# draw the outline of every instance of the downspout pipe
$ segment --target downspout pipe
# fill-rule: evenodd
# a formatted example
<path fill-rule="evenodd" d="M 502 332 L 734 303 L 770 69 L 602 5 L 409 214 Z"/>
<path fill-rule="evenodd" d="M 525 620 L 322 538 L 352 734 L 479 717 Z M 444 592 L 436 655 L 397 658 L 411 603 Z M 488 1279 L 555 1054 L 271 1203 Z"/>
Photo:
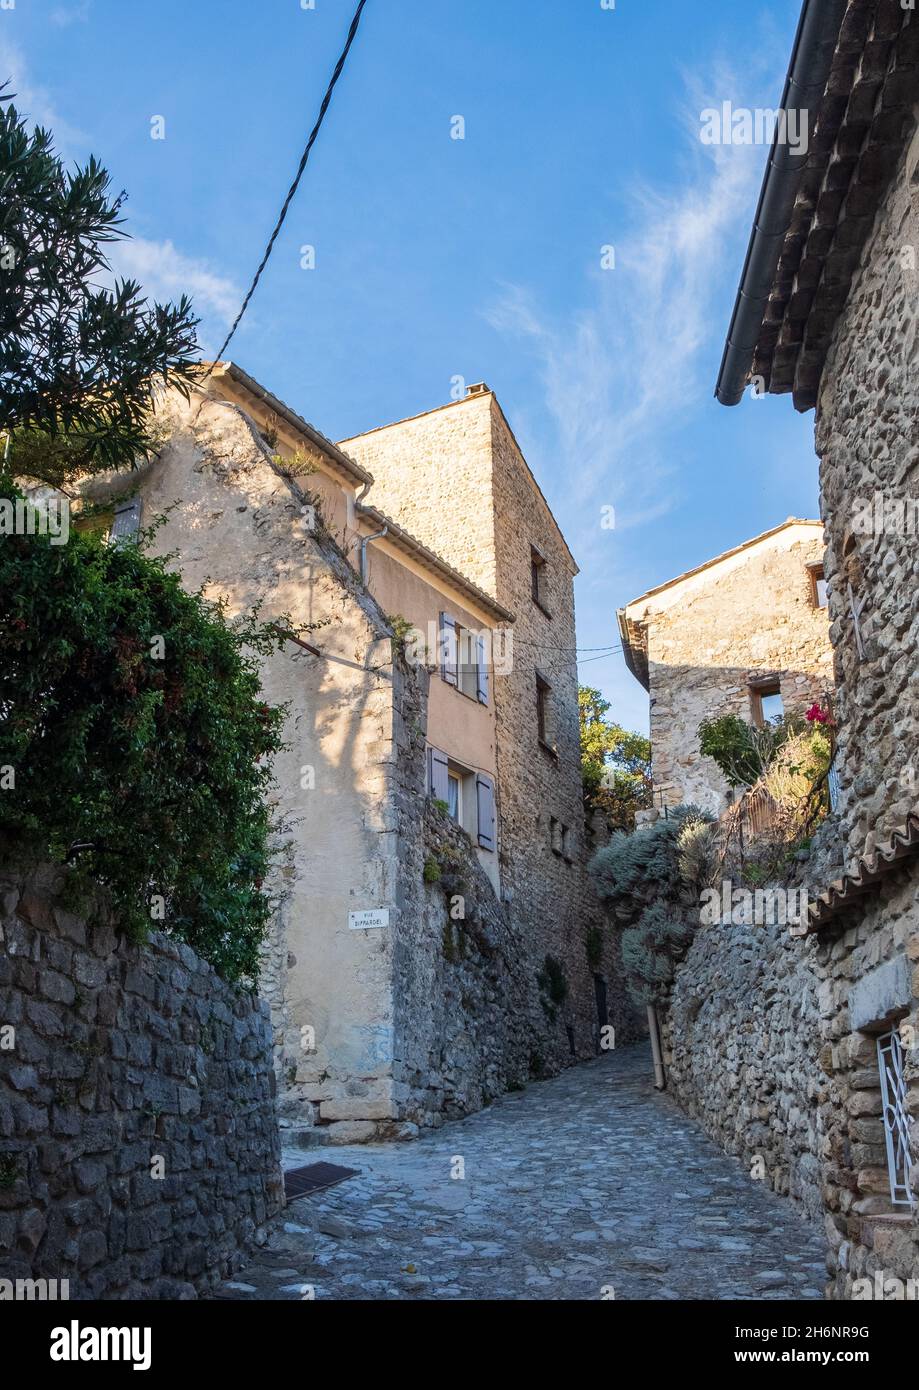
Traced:
<path fill-rule="evenodd" d="M 359 570 L 361 581 L 366 584 L 368 575 L 367 568 L 367 548 L 370 542 L 384 538 L 388 533 L 388 526 L 385 526 L 379 531 L 361 538 L 360 547 L 359 566 Z"/>
<path fill-rule="evenodd" d="M 782 130 L 779 123 L 771 149 L 720 368 L 715 394 L 721 404 L 734 407 L 742 399 L 793 209 L 802 170 L 807 165 L 808 153 L 795 153 L 790 143 L 778 141 Z M 848 0 L 804 0 L 781 103 L 781 111 L 807 112 L 808 150 L 813 133 L 816 111 L 823 97 Z"/>
<path fill-rule="evenodd" d="M 655 1089 L 662 1091 L 666 1089 L 666 1078 L 663 1061 L 657 1013 L 655 1005 L 647 1004 L 647 1015 L 655 1080 Z"/>

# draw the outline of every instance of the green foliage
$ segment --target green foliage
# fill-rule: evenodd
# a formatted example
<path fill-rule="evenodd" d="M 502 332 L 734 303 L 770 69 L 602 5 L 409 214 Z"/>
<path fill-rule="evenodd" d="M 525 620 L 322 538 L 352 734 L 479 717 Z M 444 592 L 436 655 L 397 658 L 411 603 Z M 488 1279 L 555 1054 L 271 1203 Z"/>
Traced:
<path fill-rule="evenodd" d="M 604 936 L 600 927 L 590 926 L 587 930 L 585 936 L 585 948 L 588 965 L 592 971 L 598 971 L 602 961 Z"/>
<path fill-rule="evenodd" d="M 589 867 L 601 895 L 611 907 L 632 907 L 637 900 L 641 905 L 661 895 L 674 896 L 680 892 L 682 883 L 679 866 L 678 839 L 686 821 L 711 821 L 710 816 L 693 806 L 682 806 L 670 810 L 668 816 L 630 833 L 619 830 L 612 833 L 609 844 L 594 855 Z"/>
<path fill-rule="evenodd" d="M 700 753 L 714 760 L 731 787 L 750 786 L 761 776 L 762 768 L 754 746 L 752 726 L 735 715 L 726 715 L 718 718 L 704 721 L 699 725 Z"/>
<path fill-rule="evenodd" d="M 651 742 L 641 735 L 626 730 L 606 717 L 611 705 L 596 688 L 580 687 L 578 694 L 580 725 L 582 775 L 585 803 L 589 811 L 600 810 L 614 827 L 629 829 L 634 825 L 635 812 L 651 805 Z"/>
<path fill-rule="evenodd" d="M 103 883 L 125 929 L 141 938 L 152 925 L 186 941 L 230 979 L 255 978 L 270 904 L 261 886 L 268 870 L 266 792 L 271 783 L 270 760 L 279 747 L 283 713 L 261 700 L 257 654 L 275 648 L 280 640 L 250 618 L 230 627 L 221 607 L 182 590 L 178 577 L 134 545 L 108 545 L 91 536 L 72 535 L 67 546 L 51 546 L 47 537 L 14 535 L 0 539 L 0 768 L 13 769 L 14 784 L 0 791 L 0 828 L 56 862 L 75 863 L 83 880 Z M 0 496 L 15 495 L 6 483 Z"/>
<path fill-rule="evenodd" d="M 423 881 L 428 884 L 434 884 L 441 880 L 441 869 L 436 857 L 428 856 L 425 861 L 423 871 Z"/>
<path fill-rule="evenodd" d="M 105 246 L 123 237 L 120 212 L 125 195 L 111 198 L 108 172 L 93 158 L 69 174 L 54 151 L 51 133 L 38 127 L 30 132 L 6 93 L 0 88 L 0 370 L 0 431 L 11 433 L 9 467 L 14 475 L 36 477 L 57 485 L 76 475 L 133 464 L 153 446 L 147 423 L 156 384 L 173 383 L 182 390 L 197 368 L 196 322 L 185 296 L 176 305 L 146 304 L 135 281 L 117 281 L 111 290 L 96 287 L 106 269 Z"/>
<path fill-rule="evenodd" d="M 690 888 L 697 891 L 713 885 L 719 876 L 721 862 L 720 857 L 720 827 L 717 822 L 693 818 L 685 820 L 677 836 L 678 866 L 681 879 Z"/>
<path fill-rule="evenodd" d="M 752 786 L 762 778 L 786 743 L 798 737 L 808 729 L 801 721 L 788 717 L 773 720 L 758 728 L 734 715 L 726 715 L 715 719 L 703 721 L 698 728 L 700 753 L 713 759 L 732 788 Z"/>
<path fill-rule="evenodd" d="M 546 955 L 543 970 L 538 973 L 537 977 L 543 1009 L 552 1021 L 556 1019 L 557 1011 L 568 995 L 568 985 L 563 966 L 558 959 L 550 955 Z"/>
<path fill-rule="evenodd" d="M 687 914 L 663 903 L 655 903 L 646 908 L 635 926 L 625 930 L 622 935 L 622 956 L 630 992 L 634 998 L 643 1003 L 658 1003 L 674 979 L 674 965 L 692 942 L 693 928 Z"/>
<path fill-rule="evenodd" d="M 625 926 L 620 940 L 628 987 L 633 998 L 640 1002 L 660 1002 L 672 981 L 674 965 L 693 938 L 694 921 L 698 919 L 697 884 L 690 885 L 685 877 L 690 846 L 698 849 L 713 818 L 693 806 L 681 806 L 670 811 L 668 816 L 629 834 L 614 831 L 609 845 L 595 854 L 589 867 L 601 896 Z"/>

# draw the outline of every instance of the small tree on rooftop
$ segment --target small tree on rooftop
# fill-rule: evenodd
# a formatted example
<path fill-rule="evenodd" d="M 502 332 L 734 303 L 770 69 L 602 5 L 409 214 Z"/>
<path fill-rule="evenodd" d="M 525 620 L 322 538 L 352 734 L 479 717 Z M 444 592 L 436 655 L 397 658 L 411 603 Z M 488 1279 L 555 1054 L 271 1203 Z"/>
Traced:
<path fill-rule="evenodd" d="M 12 95 L 5 87 L 0 88 L 0 434 L 6 434 L 7 472 L 61 486 L 74 476 L 133 465 L 151 449 L 150 413 L 156 382 L 184 387 L 197 369 L 196 319 L 185 295 L 175 305 L 147 304 L 137 283 L 119 279 L 110 290 L 100 286 L 97 279 L 108 271 L 105 246 L 125 236 L 121 214 L 125 193 L 112 197 L 109 175 L 95 158 L 69 173 L 55 152 L 51 133 L 37 126 L 31 131 L 13 104 Z"/>

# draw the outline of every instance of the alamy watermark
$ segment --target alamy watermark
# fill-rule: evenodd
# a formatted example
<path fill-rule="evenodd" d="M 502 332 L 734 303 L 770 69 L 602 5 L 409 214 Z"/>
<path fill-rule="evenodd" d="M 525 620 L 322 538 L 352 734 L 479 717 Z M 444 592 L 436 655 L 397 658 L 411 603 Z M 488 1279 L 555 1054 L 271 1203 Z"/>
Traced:
<path fill-rule="evenodd" d="M 735 107 L 731 101 L 724 101 L 720 107 L 705 108 L 700 114 L 700 140 L 705 145 L 771 145 L 774 139 L 779 145 L 786 145 L 797 155 L 807 154 L 809 139 L 809 112 L 803 109 L 780 109 Z"/>
<path fill-rule="evenodd" d="M 856 535 L 868 536 L 891 535 L 916 536 L 919 532 L 919 497 L 898 497 L 886 495 L 878 490 L 870 497 L 859 497 L 855 499 L 852 529 Z"/>
<path fill-rule="evenodd" d="M 70 504 L 68 499 L 56 496 L 43 500 L 29 501 L 23 498 L 0 498 L 0 536 L 23 535 L 48 535 L 51 545 L 62 545 L 68 543 L 70 527 Z"/>
<path fill-rule="evenodd" d="M 752 889 L 734 886 L 730 880 L 724 879 L 720 886 L 706 889 L 701 894 L 700 921 L 702 925 L 769 926 L 777 925 L 801 928 L 807 924 L 809 913 L 809 897 L 807 888 L 768 887 Z"/>

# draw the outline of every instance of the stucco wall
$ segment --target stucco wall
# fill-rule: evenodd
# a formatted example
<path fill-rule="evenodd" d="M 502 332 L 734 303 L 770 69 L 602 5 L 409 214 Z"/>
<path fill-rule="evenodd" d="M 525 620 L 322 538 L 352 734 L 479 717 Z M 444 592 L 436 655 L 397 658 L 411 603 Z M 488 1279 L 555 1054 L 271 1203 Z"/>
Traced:
<path fill-rule="evenodd" d="M 302 494 L 272 467 L 263 444 L 236 410 L 193 397 L 188 405 L 171 396 L 162 407 L 171 439 L 143 483 L 144 523 L 178 500 L 152 544 L 155 551 L 176 554 L 185 585 L 226 599 L 231 616 L 260 603 L 262 620 L 287 616 L 293 625 L 318 625 L 305 636 L 324 653 L 320 659 L 290 643 L 263 662 L 263 685 L 269 702 L 289 705 L 284 748 L 275 762 L 277 784 L 273 797 L 281 862 L 272 887 L 280 901 L 263 986 L 273 1009 L 283 1117 L 299 1124 L 328 1118 L 331 1136 L 343 1142 L 367 1135 L 378 1119 L 399 1114 L 394 1096 L 393 942 L 403 913 L 414 910 L 403 881 L 404 839 L 421 833 L 400 811 L 401 779 L 407 774 L 424 779 L 424 713 L 408 723 L 401 716 L 406 687 L 419 676 L 394 662 L 390 631 L 383 614 L 321 526 L 313 530 L 304 522 Z M 349 912 L 388 908 L 388 928 L 355 931 L 349 927 Z M 350 1116 L 332 1119 L 327 1106 L 348 1099 Z"/>

